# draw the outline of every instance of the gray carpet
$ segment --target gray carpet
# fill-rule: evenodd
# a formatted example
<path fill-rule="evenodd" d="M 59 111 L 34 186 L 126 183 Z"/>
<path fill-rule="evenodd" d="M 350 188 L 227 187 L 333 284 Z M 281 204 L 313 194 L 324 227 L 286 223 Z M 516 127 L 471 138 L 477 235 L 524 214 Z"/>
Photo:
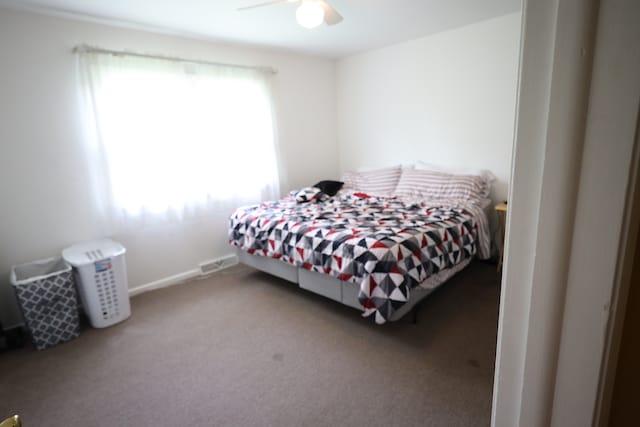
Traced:
<path fill-rule="evenodd" d="M 201 280 L 133 297 L 131 319 L 108 329 L 85 329 L 77 340 L 39 352 L 29 348 L 0 353 L 0 417 L 20 413 L 26 426 L 383 426 L 489 426 L 498 310 L 497 274 L 493 265 L 473 263 L 423 302 L 416 325 L 407 320 L 379 326 L 370 319 L 362 319 L 357 311 L 294 287 L 288 283 L 240 265 Z"/>

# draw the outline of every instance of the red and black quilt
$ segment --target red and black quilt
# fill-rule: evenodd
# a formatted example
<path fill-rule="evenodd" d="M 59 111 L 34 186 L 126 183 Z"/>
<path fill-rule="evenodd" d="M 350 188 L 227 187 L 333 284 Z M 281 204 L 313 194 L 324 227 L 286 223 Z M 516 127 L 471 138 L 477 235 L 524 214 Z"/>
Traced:
<path fill-rule="evenodd" d="M 475 255 L 478 244 L 478 225 L 475 217 L 463 207 L 437 206 L 422 204 L 406 204 L 397 199 L 372 197 L 357 192 L 335 196 L 327 201 L 315 203 L 298 203 L 291 197 L 280 200 L 239 208 L 230 216 L 229 242 L 251 254 L 275 258 L 294 266 L 333 276 L 341 280 L 357 283 L 360 289 L 358 298 L 363 307 L 365 316 L 375 313 L 376 323 L 383 323 L 408 300 L 411 290 L 432 275 L 454 266 Z"/>

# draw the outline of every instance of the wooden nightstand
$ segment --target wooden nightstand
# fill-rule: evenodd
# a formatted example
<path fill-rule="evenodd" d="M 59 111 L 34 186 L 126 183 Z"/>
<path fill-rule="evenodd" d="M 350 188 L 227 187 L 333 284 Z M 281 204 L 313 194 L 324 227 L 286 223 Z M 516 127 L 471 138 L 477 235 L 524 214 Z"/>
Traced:
<path fill-rule="evenodd" d="M 495 208 L 496 212 L 497 212 L 500 224 L 500 237 L 501 241 L 499 259 L 497 270 L 500 271 L 503 263 L 505 236 L 507 211 L 508 207 L 506 202 L 503 202 L 496 205 Z"/>

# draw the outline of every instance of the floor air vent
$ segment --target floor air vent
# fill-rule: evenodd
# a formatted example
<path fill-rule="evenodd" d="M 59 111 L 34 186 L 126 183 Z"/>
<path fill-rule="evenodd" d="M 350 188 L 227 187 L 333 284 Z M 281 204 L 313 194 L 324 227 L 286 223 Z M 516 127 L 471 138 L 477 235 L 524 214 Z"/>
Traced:
<path fill-rule="evenodd" d="M 233 255 L 228 256 L 204 262 L 199 264 L 200 270 L 200 275 L 207 275 L 218 271 L 236 264 L 238 263 L 237 256 Z"/>

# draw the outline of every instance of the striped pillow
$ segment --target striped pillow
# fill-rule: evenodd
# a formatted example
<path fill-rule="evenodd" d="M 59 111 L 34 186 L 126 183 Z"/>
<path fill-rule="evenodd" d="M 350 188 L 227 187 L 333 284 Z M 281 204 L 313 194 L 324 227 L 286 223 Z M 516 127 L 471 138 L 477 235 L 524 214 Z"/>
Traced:
<path fill-rule="evenodd" d="M 473 175 L 456 175 L 432 171 L 412 169 L 404 169 L 397 186 L 395 193 L 397 197 L 414 200 L 418 199 L 433 200 L 479 200 L 487 197 L 488 190 L 486 180 L 479 176 Z"/>
<path fill-rule="evenodd" d="M 402 172 L 401 165 L 394 167 L 361 172 L 345 172 L 341 179 L 345 184 L 345 188 L 366 193 L 375 196 L 392 196 L 394 193 Z"/>
<path fill-rule="evenodd" d="M 357 178 L 358 174 L 355 172 L 348 171 L 343 173 L 341 179 L 344 183 L 343 188 L 345 190 L 350 190 L 352 191 L 357 190 Z"/>

